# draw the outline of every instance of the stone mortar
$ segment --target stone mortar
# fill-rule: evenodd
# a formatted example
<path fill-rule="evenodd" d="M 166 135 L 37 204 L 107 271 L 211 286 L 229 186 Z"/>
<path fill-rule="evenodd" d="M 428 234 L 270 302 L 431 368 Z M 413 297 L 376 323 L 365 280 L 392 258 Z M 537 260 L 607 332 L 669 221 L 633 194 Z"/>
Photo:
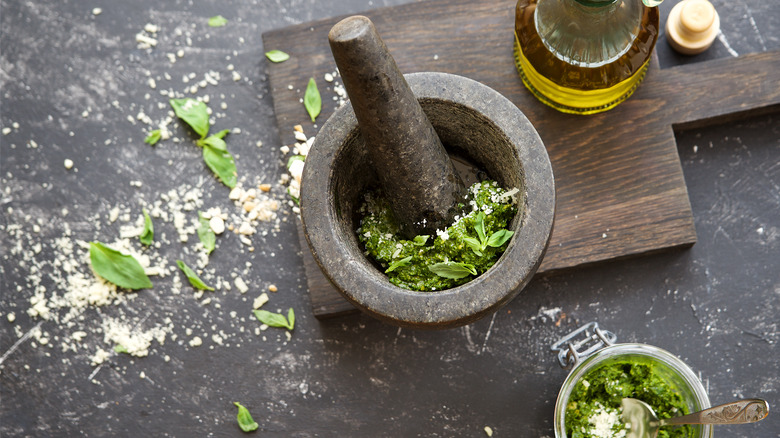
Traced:
<path fill-rule="evenodd" d="M 546 149 L 533 126 L 516 106 L 496 91 L 471 79 L 445 73 L 428 72 L 408 74 L 405 77 L 450 155 L 462 157 L 483 170 L 504 188 L 518 187 L 522 195 L 519 210 L 510 227 L 515 232 L 505 252 L 492 268 L 477 278 L 456 288 L 433 292 L 410 291 L 395 286 L 364 254 L 355 234 L 359 224 L 355 213 L 365 192 L 377 186 L 377 179 L 361 136 L 354 112 L 349 104 L 336 111 L 322 127 L 306 159 L 301 188 L 301 211 L 305 236 L 315 259 L 326 277 L 347 300 L 361 310 L 377 318 L 395 325 L 417 328 L 447 328 L 471 323 L 497 310 L 520 293 L 540 265 L 550 239 L 554 220 L 555 190 L 552 169 Z"/>

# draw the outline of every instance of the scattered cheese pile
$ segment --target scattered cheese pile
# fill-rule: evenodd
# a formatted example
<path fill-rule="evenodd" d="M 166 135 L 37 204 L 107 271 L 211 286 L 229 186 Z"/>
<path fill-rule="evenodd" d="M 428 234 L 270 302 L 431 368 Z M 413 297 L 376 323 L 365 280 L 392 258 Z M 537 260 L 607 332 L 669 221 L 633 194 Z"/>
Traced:
<path fill-rule="evenodd" d="M 29 340 L 34 348 L 60 349 L 88 359 L 94 365 L 103 364 L 119 351 L 138 357 L 150 355 L 168 340 L 182 346 L 197 347 L 210 341 L 209 348 L 228 345 L 233 334 L 219 330 L 205 309 L 201 318 L 177 313 L 183 299 L 193 298 L 219 318 L 221 303 L 227 297 L 247 301 L 247 317 L 231 311 L 229 321 L 252 322 L 257 336 L 268 327 L 258 323 L 248 310 L 258 309 L 270 301 L 266 292 L 247 298 L 243 296 L 264 287 L 263 279 L 251 278 L 251 261 L 219 273 L 209 265 L 209 255 L 197 237 L 200 211 L 217 237 L 216 251 L 253 252 L 258 242 L 276 234 L 291 212 L 299 213 L 297 205 L 304 160 L 295 160 L 276 183 L 241 178 L 226 200 L 233 203 L 234 209 L 226 207 L 225 202 L 214 202 L 204 191 L 205 181 L 213 176 L 205 173 L 196 184 L 171 188 L 147 200 L 143 191 L 144 181 L 130 181 L 139 194 L 127 203 L 112 206 L 72 204 L 69 208 L 81 213 L 75 221 L 49 219 L 71 215 L 67 207 L 48 215 L 39 211 L 36 206 L 23 204 L 26 181 L 16 182 L 10 172 L 3 176 L 3 204 L 15 202 L 4 211 L 7 220 L 0 228 L 14 244 L 2 256 L 7 266 L 13 266 L 13 278 L 24 279 L 12 293 L 28 297 L 29 306 L 20 312 L 10 308 L 4 313 L 6 321 L 13 326 L 18 342 L 0 358 L 0 368 L 21 342 Z M 217 109 L 209 108 L 210 124 L 227 117 L 227 96 L 222 92 L 208 94 L 206 89 L 220 85 L 223 77 L 251 84 L 229 63 L 226 74 L 212 69 L 199 73 L 178 74 L 180 86 L 173 85 L 177 78 L 167 72 L 156 75 L 146 69 L 144 84 L 149 87 L 141 102 L 131 102 L 125 107 L 114 99 L 104 108 L 121 111 L 132 126 L 144 126 L 143 135 L 154 129 L 160 129 L 160 142 L 154 148 L 166 148 L 166 142 L 181 143 L 192 140 L 176 138 L 169 126 L 179 123 L 167 100 L 189 95 Z M 154 289 L 134 292 L 119 289 L 91 272 L 88 241 L 101 241 L 136 258 L 153 281 Z M 148 23 L 135 36 L 136 48 L 149 51 L 168 48 L 165 57 L 173 64 L 185 57 L 193 43 L 194 27 L 183 25 L 166 34 L 159 25 Z M 295 144 L 281 147 L 285 164 L 290 153 L 306 158 L 315 138 L 305 136 L 301 125 L 294 126 Z M 190 287 L 175 265 L 177 259 L 185 260 L 207 284 L 216 288 L 216 292 L 202 292 Z M 338 81 L 338 70 L 325 75 L 326 91 L 332 91 L 337 106 L 345 105 L 347 97 L 344 87 Z M 147 210 L 155 226 L 154 242 L 147 248 L 137 240 L 144 227 L 142 208 Z M 20 133 L 19 122 L 10 122 L 1 132 L 3 136 L 14 137 Z M 81 112 L 82 119 L 102 118 L 97 109 L 89 107 Z M 78 172 L 73 159 L 67 158 L 62 162 L 67 171 Z M 26 148 L 38 149 L 39 145 L 34 139 L 25 139 Z M 108 137 L 102 143 L 107 146 L 123 140 Z M 267 284 L 266 289 L 274 294 L 279 289 L 273 284 Z M 93 20 L 103 12 L 100 8 L 93 8 Z M 231 135 L 241 134 L 241 128 L 232 128 Z M 82 214 L 87 207 L 96 211 L 90 214 Z M 168 159 L 167 166 L 175 166 L 174 159 Z M 234 326 L 239 333 L 245 331 L 243 326 Z M 144 306 L 135 305 L 141 295 Z M 239 53 L 235 49 L 226 61 Z M 235 237 L 242 245 L 230 243 Z M 285 202 L 291 209 L 281 209 Z"/>
<path fill-rule="evenodd" d="M 54 224 L 38 224 L 31 215 L 9 207 L 6 212 L 22 220 L 12 220 L 4 229 L 16 244 L 8 249 L 6 257 L 18 260 L 19 269 L 26 271 L 26 284 L 16 285 L 16 293 L 32 290 L 26 313 L 31 319 L 54 323 L 35 326 L 29 333 L 35 347 L 55 348 L 55 343 L 64 352 L 69 351 L 88 357 L 92 365 L 99 365 L 115 354 L 114 348 L 121 347 L 124 353 L 139 357 L 148 356 L 155 343 L 162 346 L 169 335 L 174 341 L 180 338 L 170 312 L 132 308 L 139 295 L 145 293 L 174 304 L 182 291 L 191 291 L 194 299 L 201 299 L 205 292 L 192 289 L 183 279 L 175 265 L 176 251 L 182 259 L 192 259 L 204 281 L 229 294 L 234 287 L 241 295 L 257 289 L 258 285 L 246 282 L 251 264 L 232 268 L 222 276 L 208 267 L 209 257 L 197 237 L 191 241 L 199 226 L 198 213 L 204 206 L 202 187 L 183 185 L 162 194 L 150 203 L 139 196 L 136 206 L 118 205 L 89 216 L 84 222 L 94 225 L 94 229 L 75 233 L 66 221 L 61 222 L 62 230 L 57 230 Z M 252 252 L 251 234 L 265 235 L 278 231 L 281 221 L 279 211 L 281 202 L 273 197 L 273 189 L 266 184 L 254 183 L 259 188 L 246 190 L 237 185 L 236 211 L 223 212 L 219 207 L 206 208 L 203 215 L 211 218 L 212 228 L 224 227 L 222 231 L 232 230 Z M 153 279 L 154 288 L 148 291 L 124 291 L 96 276 L 90 268 L 88 240 L 104 240 L 109 246 L 135 257 Z M 141 211 L 146 208 L 156 226 L 155 241 L 150 247 L 143 247 L 137 239 L 144 227 Z M 192 348 L 202 345 L 204 339 L 187 326 L 184 342 Z M 20 339 L 26 334 L 13 311 L 5 316 Z M 216 332 L 205 336 L 215 345 L 222 346 L 231 335 L 222 332 Z M 258 308 L 269 301 L 268 294 L 262 293 L 251 303 L 253 308 Z M 221 248 L 224 237 L 218 237 L 216 251 L 233 249 Z M 210 296 L 200 303 L 205 306 L 213 302 Z M 193 321 L 192 326 L 201 328 L 206 325 Z M 101 307 L 111 307 L 108 311 L 94 311 Z M 111 238 L 117 227 L 119 236 Z M 70 213 L 63 208 L 62 215 L 66 216 Z M 275 290 L 277 286 L 269 285 L 268 290 Z M 171 229 L 174 238 L 167 237 Z M 41 327 L 51 327 L 52 333 Z M 25 222 L 33 226 L 20 225 Z"/>

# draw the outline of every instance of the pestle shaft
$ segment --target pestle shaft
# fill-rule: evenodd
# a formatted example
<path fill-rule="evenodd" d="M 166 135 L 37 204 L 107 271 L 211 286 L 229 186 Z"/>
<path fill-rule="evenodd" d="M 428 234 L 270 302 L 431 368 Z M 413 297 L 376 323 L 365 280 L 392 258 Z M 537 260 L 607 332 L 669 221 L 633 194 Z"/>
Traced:
<path fill-rule="evenodd" d="M 465 192 L 464 186 L 438 136 L 371 21 L 364 16 L 353 16 L 340 21 L 330 30 L 329 39 L 331 50 L 356 116 L 360 130 L 381 186 L 405 235 L 433 234 L 436 229 L 444 229 L 449 225 Z"/>

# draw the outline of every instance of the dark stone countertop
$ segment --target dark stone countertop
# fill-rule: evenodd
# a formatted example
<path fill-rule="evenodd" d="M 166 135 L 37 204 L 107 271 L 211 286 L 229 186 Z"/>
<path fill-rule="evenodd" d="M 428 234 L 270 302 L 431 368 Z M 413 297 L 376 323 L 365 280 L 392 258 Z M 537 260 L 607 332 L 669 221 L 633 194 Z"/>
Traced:
<path fill-rule="evenodd" d="M 107 2 L 0 0 L 0 276 L 0 436 L 241 436 L 233 401 L 247 406 L 260 426 L 258 436 L 485 436 L 486 425 L 498 436 L 552 437 L 553 406 L 565 374 L 548 345 L 582 323 L 594 321 L 617 334 L 618 341 L 650 343 L 675 353 L 702 375 L 713 403 L 758 396 L 777 407 L 780 389 L 778 353 L 780 310 L 780 127 L 777 112 L 676 134 L 698 235 L 693 248 L 581 268 L 533 280 L 521 296 L 493 315 L 463 328 L 441 331 L 399 329 L 358 314 L 320 322 L 311 315 L 293 214 L 280 179 L 285 172 L 266 76 L 261 34 L 271 29 L 404 1 L 364 2 L 358 0 L 305 2 L 235 1 Z M 198 297 L 174 266 L 178 258 L 194 266 L 201 262 L 192 223 L 197 211 L 218 208 L 237 226 L 244 214 L 204 165 L 192 133 L 174 120 L 168 125 L 173 137 L 152 147 L 142 142 L 148 131 L 169 116 L 168 98 L 177 95 L 209 96 L 214 130 L 239 128 L 226 137 L 245 189 L 263 182 L 273 186 L 260 200 L 280 203 L 275 220 L 258 222 L 245 244 L 234 232 L 220 236 L 202 275 L 218 289 Z M 125 300 L 100 306 L 57 307 L 58 297 L 72 297 L 96 284 L 80 241 L 115 242 L 132 231 L 145 206 L 153 213 L 158 246 L 142 250 L 136 239 L 129 239 L 135 251 L 146 255 L 163 275 L 152 276 L 155 288 L 121 295 Z M 662 67 L 779 49 L 780 15 L 772 2 L 715 0 L 723 32 L 709 52 L 690 58 L 673 54 L 661 36 L 657 47 Z M 99 348 L 112 353 L 118 335 L 108 329 L 116 321 L 140 334 L 166 333 L 164 343 L 151 339 L 147 357 L 113 353 L 99 366 L 91 363 Z M 266 310 L 296 309 L 296 326 L 289 339 L 284 329 L 261 329 L 250 308 L 262 291 L 270 295 Z M 780 437 L 780 418 L 774 413 L 759 424 L 716 428 L 716 437 Z M 48 319 L 28 314 L 38 295 L 50 307 Z M 207 19 L 220 13 L 229 20 L 225 27 L 209 28 Z M 138 34 L 158 40 L 154 48 L 138 48 Z M 250 289 L 243 295 L 235 280 L 240 277 Z M 669 0 L 661 6 L 664 21 L 673 3 Z"/>

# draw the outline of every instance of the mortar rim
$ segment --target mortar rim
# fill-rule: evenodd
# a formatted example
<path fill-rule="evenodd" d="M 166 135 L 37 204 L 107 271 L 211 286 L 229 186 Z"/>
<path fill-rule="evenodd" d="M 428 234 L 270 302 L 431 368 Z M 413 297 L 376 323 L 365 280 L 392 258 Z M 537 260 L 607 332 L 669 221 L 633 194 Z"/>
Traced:
<path fill-rule="evenodd" d="M 349 103 L 335 112 L 322 127 L 307 158 L 301 189 L 301 212 L 306 240 L 317 263 L 327 278 L 344 297 L 359 309 L 377 318 L 396 325 L 424 328 L 446 328 L 470 323 L 501 307 L 515 297 L 530 280 L 541 262 L 552 232 L 555 204 L 554 180 L 548 155 L 539 135 L 520 109 L 498 92 L 474 80 L 446 73 L 426 72 L 404 75 L 419 100 L 449 101 L 476 112 L 492 121 L 509 140 L 527 177 L 531 173 L 535 181 L 526 181 L 526 206 L 522 220 L 515 221 L 515 234 L 504 254 L 492 268 L 480 276 L 463 285 L 442 291 L 430 292 L 409 291 L 395 286 L 366 258 L 356 261 L 353 253 L 331 242 L 338 239 L 338 216 L 332 207 L 333 164 L 345 142 L 334 142 L 335 138 L 346 139 L 357 127 L 357 121 Z M 520 242 L 530 245 L 524 255 Z M 363 279 L 372 290 L 368 290 L 357 279 Z M 458 306 L 452 303 L 469 303 Z M 515 274 L 506 276 L 508 270 Z"/>

